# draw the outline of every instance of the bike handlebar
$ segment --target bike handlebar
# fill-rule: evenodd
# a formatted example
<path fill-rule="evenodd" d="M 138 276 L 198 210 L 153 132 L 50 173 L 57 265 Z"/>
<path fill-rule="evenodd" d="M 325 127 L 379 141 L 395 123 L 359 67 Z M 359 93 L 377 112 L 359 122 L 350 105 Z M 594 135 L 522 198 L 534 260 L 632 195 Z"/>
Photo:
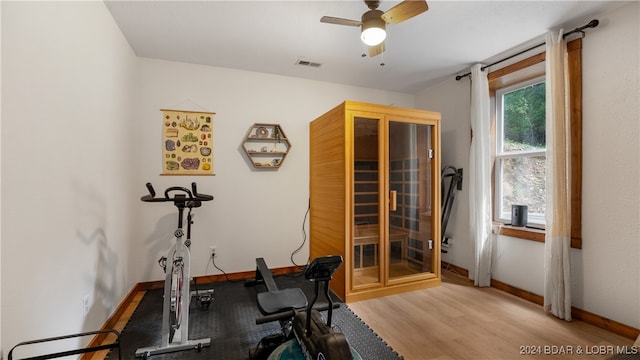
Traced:
<path fill-rule="evenodd" d="M 146 183 L 146 186 L 152 198 L 155 197 L 155 193 L 156 194 L 154 189 L 151 183 L 147 182 L 149 183 Z"/>
<path fill-rule="evenodd" d="M 160 197 L 156 198 L 156 193 L 151 183 L 149 181 L 146 185 L 149 194 L 141 197 L 141 200 L 145 202 L 170 202 L 183 201 L 187 199 L 193 201 L 208 201 L 213 200 L 213 196 L 206 194 L 197 193 L 197 186 L 195 182 L 192 182 L 191 186 L 191 190 L 187 189 L 187 188 L 175 186 L 167 188 L 164 193 L 164 197 Z M 176 192 L 180 192 L 182 194 L 176 194 Z M 173 196 L 169 196 L 173 192 Z"/>

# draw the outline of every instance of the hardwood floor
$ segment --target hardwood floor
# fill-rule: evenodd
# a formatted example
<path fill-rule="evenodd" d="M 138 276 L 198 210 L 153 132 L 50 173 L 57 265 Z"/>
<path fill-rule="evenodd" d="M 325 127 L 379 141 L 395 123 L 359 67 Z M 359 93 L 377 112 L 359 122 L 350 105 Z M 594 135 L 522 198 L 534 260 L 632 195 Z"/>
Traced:
<path fill-rule="evenodd" d="M 443 270 L 443 283 L 439 287 L 348 304 L 350 308 L 399 353 L 407 360 L 514 359 L 606 359 L 621 351 L 634 352 L 634 341 L 577 320 L 569 322 L 545 314 L 540 306 L 493 288 L 477 288 L 467 279 Z"/>

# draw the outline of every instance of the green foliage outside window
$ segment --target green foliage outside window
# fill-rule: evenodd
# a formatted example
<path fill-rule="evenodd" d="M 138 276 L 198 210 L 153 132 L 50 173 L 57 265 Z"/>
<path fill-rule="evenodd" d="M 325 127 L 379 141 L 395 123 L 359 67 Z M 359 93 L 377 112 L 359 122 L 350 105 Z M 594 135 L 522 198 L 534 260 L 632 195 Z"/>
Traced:
<path fill-rule="evenodd" d="M 535 84 L 504 94 L 503 108 L 504 124 L 504 143 L 505 151 L 521 150 L 542 149 L 546 148 L 545 121 L 546 121 L 545 104 L 545 82 Z"/>

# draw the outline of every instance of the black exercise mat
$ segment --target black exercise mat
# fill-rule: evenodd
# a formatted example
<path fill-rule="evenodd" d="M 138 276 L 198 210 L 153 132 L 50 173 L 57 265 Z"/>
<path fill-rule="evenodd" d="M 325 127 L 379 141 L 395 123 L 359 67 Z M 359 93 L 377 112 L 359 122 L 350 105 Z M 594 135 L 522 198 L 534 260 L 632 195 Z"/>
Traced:
<path fill-rule="evenodd" d="M 246 287 L 244 281 L 208 284 L 202 288 L 214 288 L 214 298 L 208 310 L 201 308 L 194 299 L 190 307 L 189 339 L 211 338 L 211 346 L 203 348 L 201 352 L 190 350 L 151 356 L 153 360 L 186 359 L 245 360 L 249 358 L 249 351 L 256 346 L 263 337 L 280 332 L 279 324 L 275 322 L 259 325 L 255 325 L 255 319 L 261 315 L 256 305 L 256 293 L 265 291 L 264 286 Z M 121 334 L 122 359 L 134 359 L 137 349 L 159 345 L 161 337 L 163 290 L 152 290 L 147 292 Z M 356 349 L 363 359 L 372 360 L 397 360 L 403 358 L 394 351 L 372 330 L 343 303 L 340 308 L 334 309 L 332 321 L 336 328 L 345 334 L 351 346 Z M 279 289 L 298 287 L 302 288 L 310 302 L 313 297 L 314 290 L 312 282 L 305 280 L 299 273 L 275 277 Z M 118 359 L 117 350 L 113 350 L 109 358 Z M 323 293 L 319 297 L 318 304 L 325 302 Z"/>

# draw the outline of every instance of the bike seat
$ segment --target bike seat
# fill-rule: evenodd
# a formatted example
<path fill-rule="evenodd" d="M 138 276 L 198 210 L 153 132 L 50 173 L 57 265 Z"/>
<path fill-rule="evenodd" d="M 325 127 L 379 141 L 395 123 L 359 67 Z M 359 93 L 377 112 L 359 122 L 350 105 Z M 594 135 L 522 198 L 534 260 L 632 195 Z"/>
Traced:
<path fill-rule="evenodd" d="M 296 309 L 306 308 L 307 304 L 307 299 L 303 291 L 299 288 L 290 288 L 281 290 L 263 292 L 257 294 L 257 304 L 260 311 L 263 315 L 270 315 L 289 310 Z"/>

